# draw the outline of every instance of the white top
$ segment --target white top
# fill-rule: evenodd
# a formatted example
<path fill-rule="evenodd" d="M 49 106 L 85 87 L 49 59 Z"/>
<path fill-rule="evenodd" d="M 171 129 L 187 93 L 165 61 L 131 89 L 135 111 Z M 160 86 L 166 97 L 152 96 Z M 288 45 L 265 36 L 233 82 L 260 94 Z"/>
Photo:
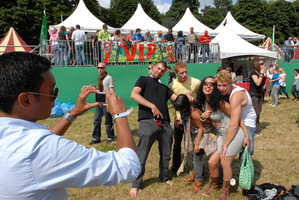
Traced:
<path fill-rule="evenodd" d="M 94 148 L 88 149 L 81 145 L 62 136 L 58 136 L 48 130 L 43 125 L 19 119 L 0 117 L 0 199 L 28 199 L 32 200 L 53 199 L 61 200 L 68 199 L 68 194 L 67 187 L 89 187 L 103 185 L 110 186 L 122 183 L 131 182 L 135 180 L 141 171 L 141 166 L 136 153 L 131 148 L 122 148 L 118 152 L 110 151 L 106 153 L 98 151 Z"/>
<path fill-rule="evenodd" d="M 72 35 L 72 40 L 73 40 L 75 41 L 75 45 L 84 45 L 84 41 L 87 40 L 85 33 L 81 30 L 75 30 Z"/>
<path fill-rule="evenodd" d="M 241 116 L 244 121 L 245 125 L 249 127 L 256 127 L 255 123 L 256 121 L 256 115 L 255 111 L 253 107 L 251 98 L 248 92 L 243 88 L 236 85 L 233 85 L 234 88 L 231 93 L 229 98 L 229 100 L 234 93 L 234 92 L 239 91 L 245 91 L 246 94 L 248 99 L 248 105 L 243 107 L 241 107 Z"/>
<path fill-rule="evenodd" d="M 299 73 L 297 76 L 295 74 L 294 82 L 293 84 L 294 86 L 299 78 Z"/>
<path fill-rule="evenodd" d="M 286 84 L 285 79 L 283 82 L 283 78 L 287 75 L 284 73 L 280 74 L 279 73 L 279 78 L 280 78 L 279 82 L 280 86 L 285 87 L 286 87 Z"/>
<path fill-rule="evenodd" d="M 270 73 L 268 69 L 267 71 L 267 76 L 270 80 L 271 78 L 272 80 L 273 74 Z"/>

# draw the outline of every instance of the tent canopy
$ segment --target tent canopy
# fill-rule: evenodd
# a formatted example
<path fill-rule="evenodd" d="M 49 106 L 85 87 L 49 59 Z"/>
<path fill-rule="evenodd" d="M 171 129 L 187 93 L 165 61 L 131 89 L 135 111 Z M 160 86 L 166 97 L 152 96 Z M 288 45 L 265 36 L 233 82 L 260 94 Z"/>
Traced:
<path fill-rule="evenodd" d="M 187 8 L 183 16 L 180 20 L 180 21 L 171 29 L 176 32 L 181 31 L 185 32 L 184 33 L 184 34 L 188 34 L 190 31 L 190 27 L 193 27 L 195 32 L 198 34 L 199 34 L 203 35 L 205 30 L 207 30 L 211 36 L 215 36 L 217 33 L 213 30 L 199 21 L 200 20 L 197 20 L 191 12 L 189 8 Z"/>
<path fill-rule="evenodd" d="M 220 33 L 225 27 L 229 27 L 231 30 L 244 39 L 249 41 L 252 40 L 264 39 L 265 37 L 264 35 L 258 34 L 251 31 L 240 24 L 234 19 L 230 11 L 229 11 L 226 16 L 224 20 L 222 22 L 214 31 Z"/>
<path fill-rule="evenodd" d="M 218 43 L 220 47 L 220 58 L 223 59 L 233 57 L 248 57 L 253 56 L 268 57 L 276 59 L 277 57 L 277 53 L 275 52 L 270 51 L 262 49 L 250 43 L 243 39 L 231 30 L 231 28 L 227 26 L 224 26 L 224 27 L 221 31 L 211 42 L 212 43 Z"/>
<path fill-rule="evenodd" d="M 59 27 L 64 26 L 68 29 L 72 26 L 75 27 L 78 23 L 81 27 L 81 31 L 82 30 L 86 32 L 96 32 L 96 30 L 101 29 L 104 23 L 93 15 L 88 9 L 85 4 L 83 0 L 80 0 L 78 5 L 74 12 L 65 20 L 61 23 L 57 25 L 50 25 L 50 28 L 61 28 Z M 109 26 L 108 26 L 108 29 L 115 29 Z"/>
<path fill-rule="evenodd" d="M 122 32 L 130 32 L 128 31 L 132 29 L 135 30 L 136 28 L 140 28 L 142 32 L 144 32 L 148 29 L 153 33 L 155 33 L 161 30 L 161 31 L 166 32 L 168 31 L 168 29 L 158 23 L 148 16 L 142 8 L 141 4 L 139 2 L 137 8 L 137 9 L 130 19 L 121 27 Z"/>
<path fill-rule="evenodd" d="M 7 53 L 16 51 L 27 52 L 31 52 L 32 50 L 22 39 L 17 33 L 14 29 L 15 28 L 11 27 L 4 37 L 0 42 L 0 55 L 4 54 L 2 53 Z"/>

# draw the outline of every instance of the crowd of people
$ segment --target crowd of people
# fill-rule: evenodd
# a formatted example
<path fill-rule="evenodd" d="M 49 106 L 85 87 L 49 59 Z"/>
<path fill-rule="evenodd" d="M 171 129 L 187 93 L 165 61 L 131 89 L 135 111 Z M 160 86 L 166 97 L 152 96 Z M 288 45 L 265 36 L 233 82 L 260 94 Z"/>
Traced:
<path fill-rule="evenodd" d="M 188 182 L 195 182 L 190 191 L 197 194 L 203 187 L 204 182 L 203 169 L 203 156 L 209 156 L 208 162 L 210 173 L 209 187 L 201 192 L 203 196 L 210 196 L 213 191 L 219 189 L 221 180 L 223 184 L 216 200 L 225 200 L 229 198 L 233 174 L 232 163 L 237 154 L 242 154 L 245 145 L 249 148 L 250 155 L 254 155 L 254 137 L 260 134 L 259 121 L 265 90 L 265 80 L 272 84 L 271 92 L 274 107 L 278 102 L 277 97 L 280 87 L 284 93 L 286 75 L 283 69 L 275 66 L 270 67 L 267 77 L 265 63 L 261 60 L 254 62 L 254 69 L 250 74 L 250 88 L 248 92 L 243 88 L 233 84 L 235 75 L 230 69 L 219 69 L 215 76 L 207 76 L 201 81 L 188 75 L 187 64 L 181 61 L 174 64 L 174 71 L 162 61 L 150 65 L 148 69 L 149 76 L 140 76 L 132 89 L 131 98 L 138 103 L 138 143 L 136 147 L 127 119 L 130 112 L 126 111 L 122 99 L 115 94 L 113 78 L 107 73 L 105 63 L 99 63 L 97 69 L 99 74 L 98 85 L 83 86 L 75 107 L 64 115 L 58 122 L 48 129 L 36 121 L 48 118 L 59 90 L 55 86 L 55 79 L 51 71 L 51 61 L 34 54 L 15 52 L 0 56 L 0 162 L 5 163 L 0 170 L 4 172 L 0 180 L 0 197 L 12 199 L 45 199 L 67 199 L 67 187 L 88 187 L 102 185 L 115 185 L 120 183 L 133 182 L 128 195 L 137 196 L 142 185 L 148 156 L 153 144 L 157 139 L 159 150 L 159 179 L 170 187 L 174 184 L 172 177 L 178 175 L 184 171 L 184 167 L 188 158 L 188 149 L 184 149 L 183 160 L 181 157 L 183 136 L 191 138 L 192 144 L 193 174 L 183 179 Z M 104 115 L 107 134 L 107 145 L 115 140 L 113 121 L 116 125 L 117 137 L 117 151 L 101 152 L 93 148 L 88 149 L 81 145 L 62 137 L 70 126 L 81 113 L 96 107 L 91 145 L 101 143 L 101 120 Z M 105 91 L 107 103 L 90 103 L 86 102 L 87 95 Z M 170 99 L 176 110 L 174 124 L 174 133 L 170 121 L 170 117 L 167 103 Z M 295 101 L 298 101 L 299 81 L 299 70 L 295 68 L 294 92 Z M 168 71 L 169 75 L 168 86 L 161 83 L 160 79 Z M 169 166 L 172 153 L 172 166 L 170 171 Z M 185 139 L 184 147 L 188 146 Z M 99 34 L 108 36 L 105 32 Z"/>

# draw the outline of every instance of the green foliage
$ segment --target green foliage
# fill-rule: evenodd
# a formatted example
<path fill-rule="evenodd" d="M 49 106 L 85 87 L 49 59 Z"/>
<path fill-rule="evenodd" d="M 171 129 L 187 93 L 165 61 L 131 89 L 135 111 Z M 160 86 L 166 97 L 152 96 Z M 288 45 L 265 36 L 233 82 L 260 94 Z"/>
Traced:
<path fill-rule="evenodd" d="M 220 9 L 213 8 L 209 7 L 206 7 L 202 10 L 203 14 L 202 23 L 209 27 L 213 29 L 217 28 L 220 23 L 222 22 L 225 17 L 227 13 Z"/>

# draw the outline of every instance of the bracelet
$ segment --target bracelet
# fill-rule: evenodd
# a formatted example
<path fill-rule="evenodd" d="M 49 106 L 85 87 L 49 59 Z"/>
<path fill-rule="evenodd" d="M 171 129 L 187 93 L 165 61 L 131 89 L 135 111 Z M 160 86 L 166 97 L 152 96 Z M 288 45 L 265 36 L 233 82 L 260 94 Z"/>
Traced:
<path fill-rule="evenodd" d="M 204 122 L 208 119 L 203 119 L 200 115 L 200 119 L 203 123 Z"/>
<path fill-rule="evenodd" d="M 66 112 L 63 117 L 70 123 L 73 123 L 76 119 L 77 118 L 73 116 L 68 112 Z"/>
<path fill-rule="evenodd" d="M 115 122 L 115 119 L 123 117 L 127 118 L 128 115 L 133 111 L 133 107 L 132 106 L 129 110 L 122 113 L 116 114 L 114 115 L 113 119 Z"/>

